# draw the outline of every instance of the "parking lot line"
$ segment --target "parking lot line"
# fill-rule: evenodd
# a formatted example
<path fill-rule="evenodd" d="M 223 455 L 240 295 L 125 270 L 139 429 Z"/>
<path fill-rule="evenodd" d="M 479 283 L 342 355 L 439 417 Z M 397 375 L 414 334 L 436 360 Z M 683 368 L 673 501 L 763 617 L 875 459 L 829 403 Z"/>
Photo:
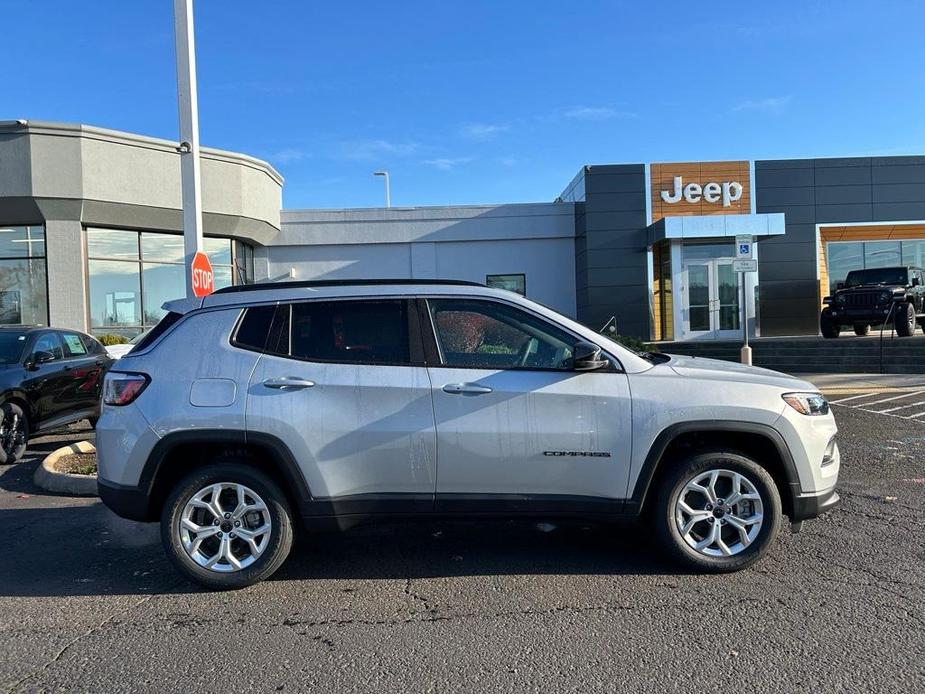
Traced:
<path fill-rule="evenodd" d="M 838 400 L 830 401 L 830 404 L 841 404 L 852 400 L 879 395 L 879 392 L 868 392 L 862 394 L 856 395 Z"/>
<path fill-rule="evenodd" d="M 897 410 L 904 409 L 912 407 L 925 405 L 925 401 L 919 401 L 919 402 L 903 405 L 887 409 L 875 411 L 881 413 L 889 413 Z"/>
<path fill-rule="evenodd" d="M 909 397 L 911 397 L 923 394 L 925 391 L 916 391 L 918 392 L 906 393 L 875 401 L 871 402 L 864 403 L 863 407 L 871 406 Z"/>

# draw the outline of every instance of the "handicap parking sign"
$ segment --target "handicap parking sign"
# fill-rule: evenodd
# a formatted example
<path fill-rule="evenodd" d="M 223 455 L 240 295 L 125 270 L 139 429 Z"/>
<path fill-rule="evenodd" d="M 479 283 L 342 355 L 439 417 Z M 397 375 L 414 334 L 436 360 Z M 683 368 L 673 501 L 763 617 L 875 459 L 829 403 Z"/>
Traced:
<path fill-rule="evenodd" d="M 751 236 L 736 236 L 736 258 L 741 259 L 752 259 L 752 249 L 753 241 Z"/>

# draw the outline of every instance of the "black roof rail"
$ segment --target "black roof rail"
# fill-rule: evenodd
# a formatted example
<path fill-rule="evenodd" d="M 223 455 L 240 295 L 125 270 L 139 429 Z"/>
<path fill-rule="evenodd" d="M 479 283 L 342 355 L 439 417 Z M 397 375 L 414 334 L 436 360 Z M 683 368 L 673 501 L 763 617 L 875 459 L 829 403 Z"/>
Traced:
<path fill-rule="evenodd" d="M 486 287 L 486 285 L 477 282 L 460 280 L 436 279 L 392 279 L 322 280 L 274 282 L 266 282 L 254 284 L 232 285 L 217 290 L 212 294 L 224 294 L 265 290 L 334 287 L 392 285 L 445 285 Z"/>

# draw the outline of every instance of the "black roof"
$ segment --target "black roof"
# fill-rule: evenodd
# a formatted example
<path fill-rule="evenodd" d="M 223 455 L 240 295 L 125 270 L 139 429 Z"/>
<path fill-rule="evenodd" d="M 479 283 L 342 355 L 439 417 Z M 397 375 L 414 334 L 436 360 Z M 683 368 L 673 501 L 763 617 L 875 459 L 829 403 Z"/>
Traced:
<path fill-rule="evenodd" d="M 49 326 L 45 326 L 32 324 L 0 324 L 0 330 L 14 330 L 18 332 L 26 332 L 47 329 L 49 329 Z"/>
<path fill-rule="evenodd" d="M 330 280 L 304 281 L 270 282 L 254 284 L 229 286 L 216 290 L 213 294 L 223 294 L 264 290 L 333 287 L 356 286 L 401 285 L 439 285 L 472 286 L 484 287 L 486 285 L 476 282 L 458 280 L 436 279 L 403 279 L 387 278 L 384 279 Z"/>

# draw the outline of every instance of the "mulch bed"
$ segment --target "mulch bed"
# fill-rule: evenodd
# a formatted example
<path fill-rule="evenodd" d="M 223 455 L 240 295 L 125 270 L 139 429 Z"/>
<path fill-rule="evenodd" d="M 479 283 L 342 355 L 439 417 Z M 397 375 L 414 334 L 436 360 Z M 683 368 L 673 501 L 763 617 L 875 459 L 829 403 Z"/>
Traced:
<path fill-rule="evenodd" d="M 53 464 L 57 471 L 66 473 L 91 476 L 97 474 L 97 462 L 95 453 L 79 453 L 62 456 Z"/>

